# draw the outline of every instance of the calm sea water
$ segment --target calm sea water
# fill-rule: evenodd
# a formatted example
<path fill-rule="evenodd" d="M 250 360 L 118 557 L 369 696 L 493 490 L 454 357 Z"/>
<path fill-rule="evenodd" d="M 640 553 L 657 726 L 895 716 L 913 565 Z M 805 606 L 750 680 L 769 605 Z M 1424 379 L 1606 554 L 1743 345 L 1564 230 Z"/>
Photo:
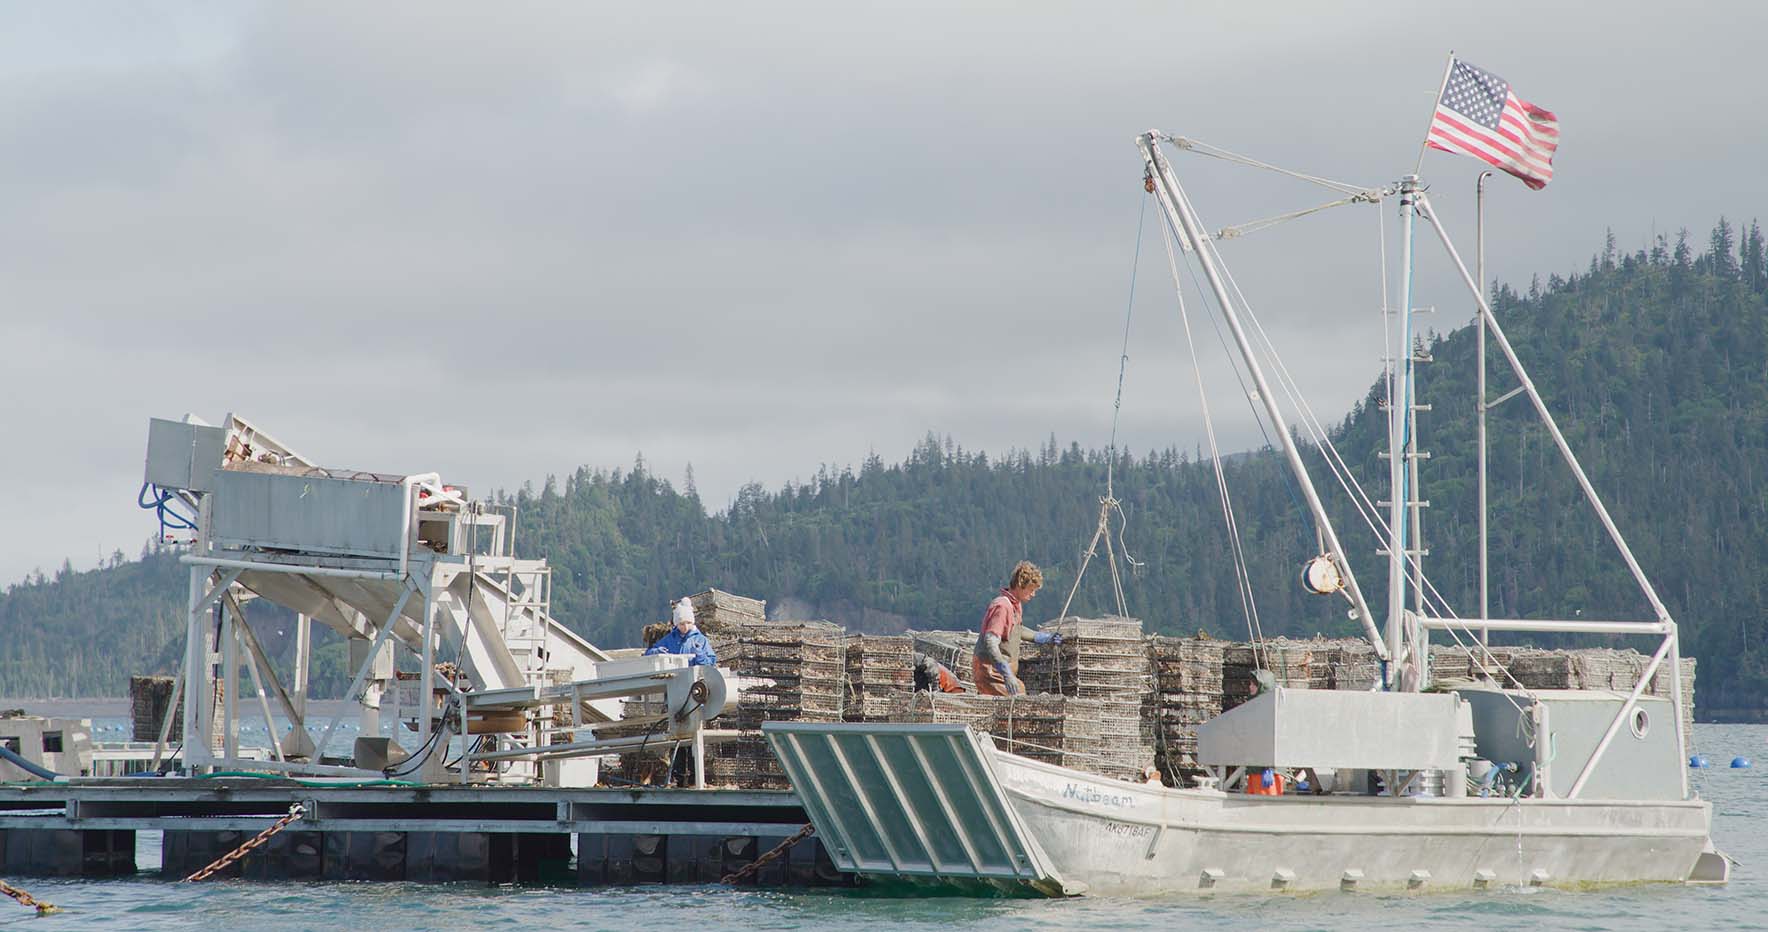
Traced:
<path fill-rule="evenodd" d="M 1148 929 L 1225 928 L 1288 930 L 1451 929 L 1656 930 L 1660 929 L 1768 929 L 1768 755 L 1768 725 L 1698 725 L 1695 745 L 1717 765 L 1693 778 L 1701 795 L 1715 803 L 1714 836 L 1720 847 L 1742 863 L 1724 889 L 1652 885 L 1587 892 L 1511 889 L 1471 894 L 1310 894 L 1128 900 L 991 900 L 945 897 L 911 899 L 869 896 L 862 891 L 771 893 L 713 887 L 641 887 L 580 890 L 352 883 L 271 883 L 219 882 L 188 886 L 153 879 L 92 881 L 24 880 L 26 889 L 65 908 L 64 914 L 40 919 L 0 898 L 0 927 L 29 924 L 32 930 L 221 930 L 237 932 L 349 929 L 428 930 L 496 929 L 557 930 L 778 929 L 861 930 L 1010 927 L 1022 930 L 1088 928 Z M 139 864 L 145 872 L 158 867 L 157 836 L 143 836 Z M 1731 770 L 1725 766 L 1737 755 L 1764 759 L 1763 769 Z"/>

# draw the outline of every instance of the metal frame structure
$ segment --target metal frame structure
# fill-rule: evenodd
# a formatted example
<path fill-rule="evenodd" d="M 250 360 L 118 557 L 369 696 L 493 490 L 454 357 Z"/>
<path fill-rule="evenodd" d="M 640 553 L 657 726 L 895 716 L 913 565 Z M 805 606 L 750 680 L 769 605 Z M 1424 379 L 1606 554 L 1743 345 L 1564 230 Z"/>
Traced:
<path fill-rule="evenodd" d="M 271 760 L 251 760 L 250 769 L 315 775 L 413 777 L 432 783 L 451 779 L 589 786 L 597 779 L 596 757 L 640 742 L 592 737 L 595 726 L 619 720 L 626 697 L 665 696 L 680 710 L 650 742 L 692 740 L 697 774 L 703 773 L 704 722 L 724 707 L 723 674 L 712 668 L 688 668 L 685 656 L 615 661 L 550 616 L 551 572 L 545 561 L 514 557 L 510 522 L 431 473 L 397 476 L 323 469 L 232 414 L 223 424 L 223 462 L 185 466 L 167 444 L 182 441 L 161 422 L 150 433 L 149 482 L 166 481 L 168 461 L 194 477 L 176 491 L 198 515 L 195 539 L 181 561 L 188 569 L 186 649 L 170 708 L 183 696 L 184 766 L 232 769 L 246 764 L 239 747 L 240 697 L 247 679 L 271 740 Z M 345 697 L 356 702 L 360 738 L 387 738 L 384 749 L 358 741 L 356 754 L 326 755 L 329 743 L 349 713 L 346 707 L 320 729 L 307 715 L 315 621 L 348 639 L 352 677 Z M 296 612 L 294 670 L 286 687 L 245 618 L 244 604 L 255 597 L 275 602 Z M 406 726 L 415 731 L 415 751 L 408 757 L 397 737 Z M 172 724 L 169 713 L 155 751 L 157 769 Z M 290 728 L 279 736 L 272 696 Z M 187 418 L 192 434 L 216 430 Z"/>
<path fill-rule="evenodd" d="M 1585 496 L 1653 610 L 1657 622 L 1537 622 L 1534 630 L 1568 633 L 1597 633 L 1586 625 L 1598 624 L 1608 629 L 1602 633 L 1650 635 L 1663 635 L 1663 641 L 1609 726 L 1594 753 L 1567 795 L 1575 798 L 1656 673 L 1666 655 L 1670 658 L 1678 749 L 1686 747 L 1678 627 L 1634 555 L 1497 320 L 1479 283 L 1473 279 L 1428 196 L 1419 194 L 1420 213 L 1430 222 L 1462 281 L 1474 297 L 1491 336 L 1519 381 L 1519 389 L 1530 399 L 1542 425 L 1546 428 Z M 1482 618 L 1477 625 L 1486 630 L 1525 630 Z M 1688 793 L 1686 770 L 1682 772 L 1683 795 Z M 1467 629 L 1466 622 L 1454 626 Z"/>
<path fill-rule="evenodd" d="M 1405 176 L 1391 193 L 1399 193 L 1402 217 L 1404 326 L 1400 351 L 1405 353 L 1403 383 L 1390 407 L 1389 600 L 1386 631 L 1377 630 L 1344 551 L 1321 502 L 1245 331 L 1218 266 L 1219 257 L 1158 144 L 1172 138 L 1155 130 L 1137 138 L 1166 221 L 1196 256 L 1273 426 L 1273 434 L 1303 493 L 1318 530 L 1341 569 L 1347 594 L 1377 653 L 1388 665 L 1387 688 L 1421 689 L 1426 683 L 1423 650 L 1429 630 L 1467 630 L 1483 642 L 1483 632 L 1495 631 L 1646 635 L 1662 637 L 1658 648 L 1567 795 L 1576 797 L 1666 658 L 1670 661 L 1678 748 L 1686 747 L 1678 628 L 1614 522 L 1496 318 L 1478 282 L 1469 273 L 1416 174 Z M 1526 394 L 1587 499 L 1654 611 L 1654 622 L 1489 619 L 1485 601 L 1483 468 L 1481 504 L 1481 607 L 1479 620 L 1433 617 L 1424 609 L 1421 560 L 1408 569 L 1407 524 L 1406 510 L 1416 492 L 1415 431 L 1404 429 L 1414 423 L 1410 334 L 1413 217 L 1427 219 L 1477 304 L 1480 324 L 1482 447 L 1484 409 L 1520 394 Z M 1489 405 L 1484 398 L 1483 349 L 1487 330 L 1521 384 Z M 1544 794 L 1548 785 L 1540 776 L 1551 762 L 1550 741 L 1538 746 L 1538 785 Z M 1410 571 L 1417 572 L 1418 605 L 1411 610 L 1405 607 L 1405 583 Z M 1418 657 L 1421 676 L 1402 680 L 1399 669 L 1409 656 Z M 1688 796 L 1687 774 L 1682 772 L 1682 794 Z"/>

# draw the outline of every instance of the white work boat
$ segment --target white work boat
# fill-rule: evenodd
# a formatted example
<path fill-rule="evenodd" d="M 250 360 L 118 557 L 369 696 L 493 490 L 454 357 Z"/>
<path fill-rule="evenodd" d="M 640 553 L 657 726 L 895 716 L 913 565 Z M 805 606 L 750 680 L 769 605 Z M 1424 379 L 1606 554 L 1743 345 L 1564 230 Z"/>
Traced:
<path fill-rule="evenodd" d="M 1052 895 L 1140 896 L 1209 891 L 1464 889 L 1502 886 L 1661 882 L 1725 882 L 1728 864 L 1708 840 L 1712 806 L 1699 799 L 1627 800 L 1579 798 L 1444 797 L 1336 794 L 1263 796 L 1209 789 L 1177 789 L 1118 781 L 1017 756 L 994 747 L 991 737 L 957 724 L 857 724 L 767 723 L 764 727 L 836 866 L 871 880 L 912 880 L 968 888 L 1022 889 Z"/>
<path fill-rule="evenodd" d="M 1376 626 L 1254 346 L 1276 356 L 1224 268 L 1161 146 L 1194 149 L 1203 145 L 1150 131 L 1137 139 L 1168 236 L 1203 272 L 1284 456 L 1298 479 L 1322 547 L 1303 577 L 1310 590 L 1344 597 L 1383 661 L 1380 689 L 1370 692 L 1268 688 L 1197 729 L 1197 762 L 1207 773 L 1186 789 L 1126 782 L 1016 756 L 965 725 L 768 723 L 763 728 L 836 866 L 865 878 L 1060 895 L 1154 895 L 1206 891 L 1427 890 L 1661 882 L 1724 883 L 1731 863 L 1710 841 L 1712 806 L 1690 793 L 1678 629 L 1602 504 L 1450 239 L 1415 173 L 1388 187 L 1351 192 L 1342 202 L 1400 201 L 1405 284 L 1398 354 L 1410 361 L 1390 367 L 1390 433 L 1392 490 L 1384 534 L 1390 563 L 1386 631 Z M 1526 395 L 1656 615 L 1652 621 L 1562 621 L 1489 618 L 1485 609 L 1484 418 L 1484 346 L 1488 330 L 1520 383 L 1510 396 Z M 1478 306 L 1480 327 L 1481 609 L 1477 619 L 1457 619 L 1430 587 L 1419 564 L 1417 480 L 1410 293 L 1413 218 L 1432 225 Z M 1529 690 L 1507 677 L 1483 643 L 1488 631 L 1642 636 L 1658 642 L 1650 661 L 1630 690 Z M 1429 631 L 1446 631 L 1496 677 L 1466 688 L 1427 691 Z M 1279 387 L 1294 399 L 1293 385 L 1278 363 Z M 1344 464 L 1319 430 L 1328 462 Z M 1356 500 L 1348 469 L 1333 471 Z M 1380 514 L 1365 495 L 1358 508 Z"/>

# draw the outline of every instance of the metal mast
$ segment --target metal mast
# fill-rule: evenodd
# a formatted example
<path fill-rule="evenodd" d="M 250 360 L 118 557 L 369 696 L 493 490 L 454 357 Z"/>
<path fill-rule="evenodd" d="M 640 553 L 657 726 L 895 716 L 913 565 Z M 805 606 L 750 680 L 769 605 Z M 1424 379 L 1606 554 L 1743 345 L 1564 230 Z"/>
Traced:
<path fill-rule="evenodd" d="M 1382 661 L 1390 657 L 1335 531 L 1292 438 L 1286 421 L 1243 327 L 1215 261 L 1209 239 L 1158 145 L 1165 135 L 1155 130 L 1139 136 L 1137 142 L 1156 184 L 1159 202 L 1168 222 L 1183 234 L 1183 240 L 1190 244 L 1211 287 L 1272 425 L 1277 442 L 1298 482 L 1311 513 L 1340 572 L 1356 614 Z"/>
<path fill-rule="evenodd" d="M 1388 607 L 1385 637 L 1389 654 L 1394 662 L 1388 669 L 1387 685 L 1390 689 L 1400 685 L 1399 665 L 1405 657 L 1404 624 L 1407 574 L 1407 541 L 1408 464 L 1412 459 L 1411 420 L 1413 372 L 1411 326 L 1412 311 L 1411 293 L 1414 204 L 1417 194 L 1417 175 L 1408 175 L 1400 182 L 1400 205 L 1402 224 L 1402 303 L 1399 327 L 1400 338 L 1395 357 L 1397 391 L 1390 400 L 1389 423 L 1390 501 L 1388 555 L 1389 560 Z"/>
<path fill-rule="evenodd" d="M 1415 612 L 1420 619 L 1425 618 L 1422 527 L 1421 511 L 1425 505 L 1418 493 L 1418 461 L 1423 455 L 1416 449 L 1415 364 L 1412 336 L 1413 229 L 1418 200 L 1422 197 L 1418 182 L 1423 159 L 1429 147 L 1428 130 L 1413 173 L 1400 180 L 1402 226 L 1402 340 L 1399 349 L 1404 355 L 1403 385 L 1399 407 L 1390 409 L 1390 484 L 1389 597 L 1387 635 L 1393 663 L 1389 665 L 1386 685 L 1390 690 L 1404 686 L 1416 691 L 1425 687 L 1428 677 L 1428 636 L 1423 626 L 1416 628 L 1417 642 L 1409 646 L 1416 656 L 1408 656 L 1404 604 L 1408 557 L 1415 557 Z M 1453 70 L 1455 56 L 1450 50 L 1436 97 L 1440 101 Z M 1414 662 L 1418 676 L 1402 685 L 1401 667 Z M 1411 524 L 1413 552 L 1408 552 L 1406 526 Z"/>
<path fill-rule="evenodd" d="M 1486 315 L 1476 310 L 1477 336 L 1477 394 L 1476 399 L 1478 446 L 1478 566 L 1480 601 L 1479 617 L 1482 621 L 1489 618 L 1488 521 L 1487 401 L 1486 370 Z M 1488 170 L 1481 173 L 1476 184 L 1476 258 L 1477 280 L 1481 289 L 1486 287 L 1483 221 L 1483 200 L 1486 182 L 1494 173 Z M 1489 630 L 1483 627 L 1478 631 L 1482 645 L 1489 641 Z"/>
<path fill-rule="evenodd" d="M 1418 347 L 1419 340 L 1413 337 L 1407 348 L 1408 395 L 1412 398 L 1406 409 L 1408 440 L 1406 455 L 1407 459 L 1408 489 L 1407 503 L 1411 549 L 1407 553 L 1412 585 L 1413 610 L 1420 618 L 1426 614 L 1425 581 L 1422 562 L 1429 552 L 1424 542 L 1422 513 L 1429 503 L 1423 497 L 1420 469 L 1422 460 L 1429 458 L 1430 453 L 1419 449 L 1418 412 L 1430 410 L 1430 406 L 1417 400 L 1417 366 L 1433 361 L 1427 350 Z M 1418 688 L 1423 689 L 1429 684 L 1429 630 L 1420 627 L 1413 630 L 1414 639 L 1408 648 L 1416 654 L 1419 675 Z"/>

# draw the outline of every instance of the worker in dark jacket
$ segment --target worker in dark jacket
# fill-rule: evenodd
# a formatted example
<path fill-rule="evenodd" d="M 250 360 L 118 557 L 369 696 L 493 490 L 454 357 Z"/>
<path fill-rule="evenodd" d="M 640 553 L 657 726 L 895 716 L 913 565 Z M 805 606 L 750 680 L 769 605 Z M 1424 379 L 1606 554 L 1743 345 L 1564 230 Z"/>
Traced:
<path fill-rule="evenodd" d="M 963 693 L 967 690 L 949 668 L 924 653 L 913 653 L 913 676 L 914 688 L 917 692 L 934 691 L 945 693 Z"/>
<path fill-rule="evenodd" d="M 671 630 L 647 649 L 644 655 L 667 654 L 685 654 L 691 656 L 690 665 L 717 665 L 716 653 L 708 638 L 697 629 L 693 606 L 690 600 L 684 597 L 675 604 L 673 626 Z"/>

